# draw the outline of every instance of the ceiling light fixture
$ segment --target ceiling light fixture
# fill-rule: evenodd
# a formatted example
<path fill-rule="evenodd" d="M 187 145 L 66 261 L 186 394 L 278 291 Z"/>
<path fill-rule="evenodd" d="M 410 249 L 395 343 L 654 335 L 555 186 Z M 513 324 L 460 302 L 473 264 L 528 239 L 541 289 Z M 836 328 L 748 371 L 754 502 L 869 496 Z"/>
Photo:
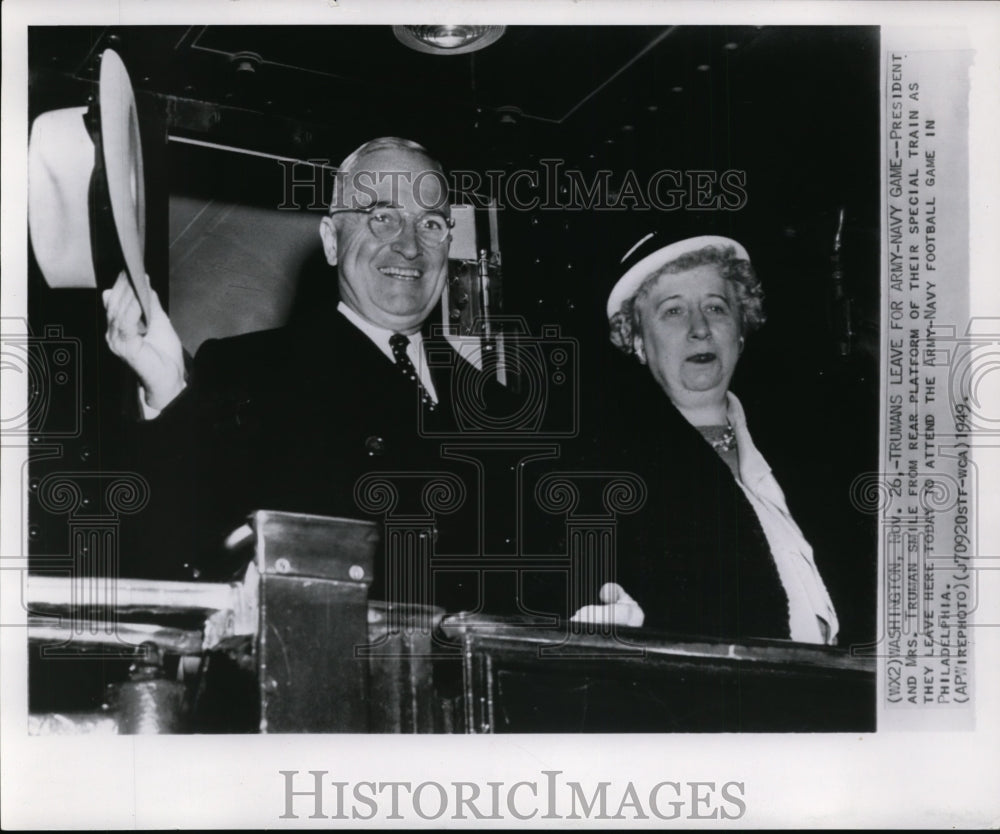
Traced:
<path fill-rule="evenodd" d="M 493 43 L 503 35 L 506 26 L 447 25 L 413 26 L 396 25 L 392 27 L 396 37 L 400 42 L 414 50 L 427 54 L 448 55 L 464 54 L 480 50 Z"/>

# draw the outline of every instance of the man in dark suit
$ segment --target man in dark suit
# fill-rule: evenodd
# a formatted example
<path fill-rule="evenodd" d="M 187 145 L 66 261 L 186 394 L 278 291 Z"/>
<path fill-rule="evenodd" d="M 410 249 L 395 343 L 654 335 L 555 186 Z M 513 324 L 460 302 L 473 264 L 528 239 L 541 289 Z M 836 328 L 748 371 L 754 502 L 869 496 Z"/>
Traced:
<path fill-rule="evenodd" d="M 107 343 L 138 375 L 146 421 L 135 428 L 134 457 L 153 488 L 141 538 L 122 550 L 142 549 L 141 565 L 122 552 L 127 572 L 159 577 L 219 576 L 233 567 L 220 557 L 226 536 L 254 509 L 274 509 L 356 518 L 381 518 L 390 512 L 429 519 L 438 551 L 475 554 L 477 515 L 466 485 L 476 474 L 441 458 L 439 438 L 455 427 L 455 403 L 465 384 L 501 400 L 505 392 L 487 383 L 454 351 L 431 367 L 422 329 L 439 301 L 446 280 L 451 221 L 443 169 L 419 144 L 385 137 L 367 142 L 346 158 L 337 175 L 333 204 L 320 229 L 326 260 L 336 268 L 341 301 L 335 310 L 318 310 L 307 325 L 206 342 L 186 371 L 179 339 L 153 293 L 149 326 L 143 330 L 138 302 L 124 278 L 103 297 L 108 314 Z M 404 600 L 440 604 L 449 609 L 477 607 L 481 601 L 474 564 L 467 564 L 427 599 Z M 376 565 L 372 597 L 387 597 L 382 566 Z M 438 533 L 436 517 L 447 514 L 452 523 Z"/>

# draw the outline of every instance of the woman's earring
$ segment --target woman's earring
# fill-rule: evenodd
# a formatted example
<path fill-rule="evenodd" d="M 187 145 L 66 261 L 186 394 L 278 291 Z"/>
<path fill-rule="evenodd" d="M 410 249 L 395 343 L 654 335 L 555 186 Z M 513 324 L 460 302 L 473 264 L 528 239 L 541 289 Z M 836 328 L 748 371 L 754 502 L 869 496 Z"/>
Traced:
<path fill-rule="evenodd" d="M 745 337 L 740 336 L 738 344 L 738 350 L 740 354 L 742 353 L 744 348 L 745 342 Z"/>

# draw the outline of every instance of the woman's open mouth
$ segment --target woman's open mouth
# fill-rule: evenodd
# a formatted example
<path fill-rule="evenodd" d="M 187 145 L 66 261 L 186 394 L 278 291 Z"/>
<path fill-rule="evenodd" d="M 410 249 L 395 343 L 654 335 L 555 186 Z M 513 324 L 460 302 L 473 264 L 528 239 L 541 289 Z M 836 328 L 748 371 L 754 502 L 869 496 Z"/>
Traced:
<path fill-rule="evenodd" d="M 694 354 L 686 358 L 686 361 L 701 364 L 709 363 L 717 359 L 717 354 L 710 352 Z"/>

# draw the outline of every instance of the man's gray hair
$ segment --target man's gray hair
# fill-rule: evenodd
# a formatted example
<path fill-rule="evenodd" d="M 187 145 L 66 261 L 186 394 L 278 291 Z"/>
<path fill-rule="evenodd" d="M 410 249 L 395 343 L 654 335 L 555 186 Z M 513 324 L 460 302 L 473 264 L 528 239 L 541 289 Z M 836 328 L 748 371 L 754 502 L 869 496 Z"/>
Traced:
<path fill-rule="evenodd" d="M 368 140 L 349 154 L 340 165 L 334 177 L 333 197 L 329 210 L 354 207 L 343 204 L 345 185 L 362 170 L 361 163 L 368 155 L 385 150 L 414 151 L 426 156 L 434 168 L 443 173 L 443 166 L 428 152 L 426 148 L 415 141 L 399 137 L 387 136 Z"/>

